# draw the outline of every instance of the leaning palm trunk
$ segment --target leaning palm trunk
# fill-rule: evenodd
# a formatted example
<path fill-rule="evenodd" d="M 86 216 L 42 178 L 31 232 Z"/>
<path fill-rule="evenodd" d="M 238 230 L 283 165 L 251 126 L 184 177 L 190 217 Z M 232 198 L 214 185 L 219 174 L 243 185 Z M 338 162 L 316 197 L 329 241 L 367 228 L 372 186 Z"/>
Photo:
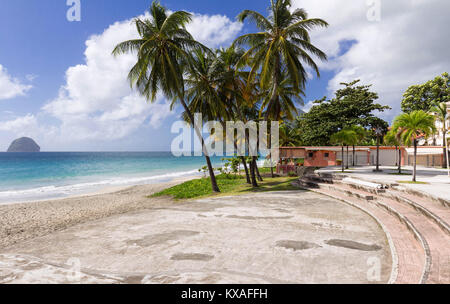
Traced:
<path fill-rule="evenodd" d="M 258 165 L 256 159 L 255 161 L 255 169 L 257 176 L 258 180 L 261 182 L 263 182 L 263 179 L 259 171 Z"/>
<path fill-rule="evenodd" d="M 240 158 L 242 162 L 246 176 L 247 183 L 250 184 L 251 184 L 249 172 L 246 161 L 244 156 L 241 156 Z M 234 148 L 235 148 L 237 152 L 239 152 L 238 149 L 237 141 L 235 140 L 233 140 Z M 220 118 L 220 122 L 223 128 L 226 129 L 226 125 L 224 121 L 221 119 Z"/>
<path fill-rule="evenodd" d="M 203 153 L 204 153 L 207 164 L 208 169 L 211 181 L 211 184 L 213 192 L 220 192 L 220 190 L 217 184 L 217 181 L 215 176 L 214 169 L 212 166 L 208 151 L 206 147 L 205 142 L 202 135 L 200 130 L 196 127 L 194 117 L 191 112 L 184 100 L 180 97 L 180 101 L 186 112 L 191 122 L 194 127 L 196 133 L 201 142 L 202 146 Z"/>
<path fill-rule="evenodd" d="M 256 177 L 256 157 L 253 156 L 251 161 L 250 162 L 250 171 L 252 186 L 254 187 L 258 187 L 258 185 Z M 250 140 L 249 135 L 246 131 L 246 140 L 250 145 Z M 250 148 L 249 147 L 249 152 L 250 152 Z M 248 153 L 250 154 L 252 153 Z"/>
<path fill-rule="evenodd" d="M 253 165 L 253 161 L 252 161 L 249 163 L 250 167 L 250 175 L 251 183 L 253 187 L 258 187 L 255 174 L 255 168 Z M 246 122 L 242 113 L 239 108 L 238 106 L 237 109 L 237 110 L 239 117 L 241 120 Z M 250 143 L 249 135 L 246 131 L 245 133 L 245 139 L 247 143 Z M 245 164 L 245 158 L 246 157 L 242 156 L 242 159 Z M 247 181 L 250 185 L 248 174 L 247 176 Z M 237 149 L 237 144 L 235 148 Z"/>
<path fill-rule="evenodd" d="M 249 172 L 246 161 L 244 156 L 241 156 L 240 158 L 241 160 L 245 171 L 247 183 L 250 184 L 251 184 L 251 182 Z"/>

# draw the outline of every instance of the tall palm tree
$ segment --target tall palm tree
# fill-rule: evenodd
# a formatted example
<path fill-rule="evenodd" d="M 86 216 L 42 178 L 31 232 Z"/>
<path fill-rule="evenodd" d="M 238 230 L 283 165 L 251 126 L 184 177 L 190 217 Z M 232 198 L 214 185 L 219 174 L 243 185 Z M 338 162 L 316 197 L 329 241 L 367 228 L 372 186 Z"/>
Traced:
<path fill-rule="evenodd" d="M 243 22 L 247 19 L 251 20 L 261 32 L 247 34 L 237 38 L 233 44 L 239 46 L 248 45 L 249 49 L 244 53 L 239 62 L 239 66 L 249 65 L 251 68 L 248 76 L 250 84 L 259 72 L 260 91 L 269 91 L 270 98 L 266 105 L 271 106 L 275 104 L 279 93 L 279 87 L 283 81 L 283 71 L 285 71 L 292 86 L 299 94 L 305 86 L 307 74 L 304 64 L 313 68 L 318 76 L 320 76 L 318 67 L 309 53 L 323 60 L 327 59 L 327 55 L 311 43 L 309 32 L 314 27 L 327 27 L 328 23 L 321 19 L 309 19 L 305 9 L 297 9 L 290 12 L 291 0 L 271 0 L 270 13 L 267 18 L 255 11 L 245 10 L 238 15 L 238 20 Z M 271 111 L 266 111 L 266 115 L 270 115 Z"/>
<path fill-rule="evenodd" d="M 275 99 L 272 99 L 269 89 L 266 96 L 262 101 L 259 115 L 269 121 L 282 122 L 287 120 L 292 121 L 298 114 L 297 105 L 305 105 L 301 96 L 305 94 L 302 90 L 294 87 L 291 80 L 285 71 L 282 75 L 282 81 L 277 87 L 277 93 Z M 271 139 L 271 134 L 269 134 L 268 146 L 272 146 Z M 274 178 L 273 166 L 271 166 L 271 174 Z"/>
<path fill-rule="evenodd" d="M 345 170 L 344 161 L 344 147 L 347 146 L 347 164 L 348 162 L 348 146 L 352 144 L 354 141 L 356 137 L 356 133 L 352 130 L 347 128 L 348 129 L 343 129 L 340 131 L 336 133 L 331 136 L 330 140 L 332 143 L 341 145 L 342 151 L 342 172 L 346 171 Z"/>
<path fill-rule="evenodd" d="M 443 145 L 443 156 L 444 154 L 443 163 L 443 168 L 447 168 L 447 159 L 448 155 L 446 147 L 447 122 L 449 118 L 449 112 L 448 114 L 447 104 L 444 102 L 440 102 L 442 103 L 435 102 L 432 107 L 430 111 L 431 112 L 437 115 L 437 117 L 442 123 Z"/>
<path fill-rule="evenodd" d="M 361 126 L 357 125 L 354 125 L 349 128 L 355 132 L 355 143 L 353 146 L 353 156 L 352 163 L 353 167 L 355 166 L 356 162 L 355 163 L 356 155 L 356 148 L 355 146 L 360 144 L 364 141 L 367 136 L 367 132 L 366 129 Z"/>
<path fill-rule="evenodd" d="M 154 1 L 150 8 L 151 19 L 144 19 L 136 18 L 134 22 L 140 38 L 122 42 L 115 47 L 112 54 L 117 55 L 128 53 L 137 53 L 137 62 L 132 68 L 128 75 L 131 85 L 136 87 L 139 93 L 152 102 L 156 100 L 156 95 L 160 90 L 169 99 L 179 101 L 185 110 L 192 125 L 194 125 L 194 117 L 185 100 L 185 88 L 183 75 L 192 60 L 191 52 L 200 48 L 207 52 L 209 51 L 205 46 L 194 40 L 185 27 L 192 19 L 192 14 L 184 11 L 177 11 L 171 14 L 159 2 Z M 220 192 L 211 162 L 201 131 L 195 128 L 197 135 L 201 141 L 209 172 L 213 192 Z"/>
<path fill-rule="evenodd" d="M 397 153 L 398 151 L 398 173 L 401 174 L 402 172 L 402 152 L 401 147 L 400 149 L 401 144 L 395 133 L 394 133 L 392 129 L 385 135 L 384 140 L 384 142 L 386 145 L 395 146 L 396 150 Z"/>
<path fill-rule="evenodd" d="M 417 181 L 416 177 L 417 169 L 417 153 L 418 139 L 423 136 L 428 137 L 435 132 L 435 117 L 421 110 L 408 113 L 402 114 L 395 119 L 393 127 L 393 131 L 396 135 L 399 141 L 403 143 L 408 146 L 414 145 L 414 159 L 413 182 Z"/>
<path fill-rule="evenodd" d="M 213 64 L 212 69 L 216 76 L 217 88 L 220 98 L 225 101 L 226 106 L 225 109 L 227 113 L 227 121 L 245 121 L 242 109 L 243 105 L 246 101 L 242 97 L 245 87 L 244 75 L 245 73 L 237 68 L 237 63 L 244 53 L 244 50 L 233 46 L 225 49 L 222 48 L 217 51 L 217 57 Z M 247 183 L 251 184 L 250 175 L 247 165 L 246 157 L 242 154 L 240 158 L 246 174 Z M 235 149 L 237 149 L 237 142 L 234 140 Z"/>

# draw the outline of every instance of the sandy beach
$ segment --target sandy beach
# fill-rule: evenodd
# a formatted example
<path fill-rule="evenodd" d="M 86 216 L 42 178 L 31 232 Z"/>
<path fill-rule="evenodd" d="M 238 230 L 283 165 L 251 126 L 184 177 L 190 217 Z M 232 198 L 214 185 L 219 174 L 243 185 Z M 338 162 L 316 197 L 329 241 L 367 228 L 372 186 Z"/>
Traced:
<path fill-rule="evenodd" d="M 37 237 L 46 235 L 53 232 L 63 230 L 75 225 L 116 215 L 153 207 L 162 199 L 151 199 L 146 197 L 154 193 L 183 182 L 198 177 L 181 177 L 173 180 L 169 182 L 128 187 L 120 189 L 116 188 L 109 188 L 93 194 L 68 198 L 34 202 L 7 204 L 9 205 L 0 205 L 0 249 L 3 249 L 23 241 Z"/>

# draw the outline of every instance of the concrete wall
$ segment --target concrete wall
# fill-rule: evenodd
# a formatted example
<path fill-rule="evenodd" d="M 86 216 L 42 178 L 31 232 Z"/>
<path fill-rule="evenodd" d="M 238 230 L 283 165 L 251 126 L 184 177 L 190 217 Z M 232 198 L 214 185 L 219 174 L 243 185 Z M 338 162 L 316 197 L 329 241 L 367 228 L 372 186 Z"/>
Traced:
<path fill-rule="evenodd" d="M 357 151 L 355 157 L 355 165 L 360 166 L 365 166 L 369 164 L 368 160 L 369 160 L 367 151 Z M 344 156 L 343 158 L 340 151 L 337 154 L 337 159 L 342 159 L 346 162 L 345 163 L 347 162 L 347 154 L 345 149 Z M 352 165 L 353 163 L 353 152 L 351 148 L 349 151 L 349 164 Z"/>
<path fill-rule="evenodd" d="M 380 149 L 380 157 L 379 162 L 381 166 L 394 166 L 398 164 L 398 152 L 395 150 Z M 375 148 L 374 150 L 371 151 L 371 154 L 370 159 L 371 165 L 376 165 L 377 156 L 377 152 Z"/>

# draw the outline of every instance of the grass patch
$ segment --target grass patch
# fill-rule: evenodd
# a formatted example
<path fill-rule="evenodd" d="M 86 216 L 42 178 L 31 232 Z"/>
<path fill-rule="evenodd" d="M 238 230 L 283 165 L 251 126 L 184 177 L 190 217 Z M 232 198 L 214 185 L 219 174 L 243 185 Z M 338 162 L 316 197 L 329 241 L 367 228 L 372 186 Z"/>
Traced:
<path fill-rule="evenodd" d="M 430 184 L 426 182 L 421 182 L 405 181 L 397 181 L 397 183 L 404 184 Z"/>
<path fill-rule="evenodd" d="M 270 167 L 258 167 L 259 172 L 262 174 L 266 174 L 271 173 Z M 276 167 L 275 168 L 274 166 L 273 171 L 276 172 Z M 243 169 L 242 172 L 245 172 Z"/>
<path fill-rule="evenodd" d="M 151 195 L 150 197 L 170 196 L 177 200 L 184 199 L 189 199 L 210 196 L 236 195 L 241 194 L 274 191 L 278 191 L 299 190 L 290 184 L 298 178 L 290 177 L 265 178 L 263 182 L 259 182 L 259 188 L 252 188 L 252 186 L 246 183 L 245 177 L 241 176 L 227 176 L 222 174 L 216 177 L 218 185 L 222 193 L 213 193 L 211 189 L 210 178 L 204 178 L 192 180 Z"/>

